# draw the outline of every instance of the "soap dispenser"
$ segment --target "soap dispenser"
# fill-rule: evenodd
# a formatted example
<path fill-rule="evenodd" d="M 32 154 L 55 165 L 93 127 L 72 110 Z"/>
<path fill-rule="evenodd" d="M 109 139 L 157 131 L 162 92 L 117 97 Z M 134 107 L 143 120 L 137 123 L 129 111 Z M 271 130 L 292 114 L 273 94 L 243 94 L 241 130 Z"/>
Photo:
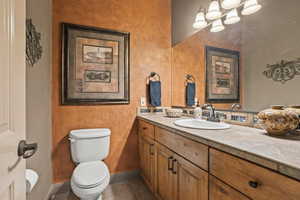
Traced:
<path fill-rule="evenodd" d="M 202 117 L 202 110 L 201 105 L 200 107 L 198 101 L 196 104 L 196 108 L 195 106 L 194 111 L 193 117 L 195 118 L 197 118 L 201 119 Z"/>

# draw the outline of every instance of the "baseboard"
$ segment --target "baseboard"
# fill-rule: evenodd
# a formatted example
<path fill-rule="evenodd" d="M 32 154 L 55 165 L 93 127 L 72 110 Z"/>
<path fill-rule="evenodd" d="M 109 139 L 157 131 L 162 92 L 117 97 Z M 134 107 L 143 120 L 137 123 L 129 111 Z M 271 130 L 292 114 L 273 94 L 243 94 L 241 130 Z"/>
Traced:
<path fill-rule="evenodd" d="M 45 197 L 44 196 L 44 200 L 49 200 L 52 194 L 53 189 L 54 185 L 55 184 L 51 184 Z"/>

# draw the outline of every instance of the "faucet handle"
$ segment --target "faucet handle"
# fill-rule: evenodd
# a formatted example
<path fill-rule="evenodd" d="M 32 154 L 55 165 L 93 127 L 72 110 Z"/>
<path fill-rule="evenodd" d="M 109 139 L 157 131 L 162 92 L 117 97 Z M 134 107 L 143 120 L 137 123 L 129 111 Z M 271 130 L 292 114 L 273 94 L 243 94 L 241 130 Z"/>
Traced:
<path fill-rule="evenodd" d="M 203 105 L 203 108 L 211 107 L 212 108 L 213 107 L 212 104 L 208 103 L 207 103 Z"/>
<path fill-rule="evenodd" d="M 237 110 L 241 109 L 241 105 L 237 103 L 233 103 L 235 104 L 231 104 L 233 105 L 231 106 L 233 111 L 237 111 Z"/>

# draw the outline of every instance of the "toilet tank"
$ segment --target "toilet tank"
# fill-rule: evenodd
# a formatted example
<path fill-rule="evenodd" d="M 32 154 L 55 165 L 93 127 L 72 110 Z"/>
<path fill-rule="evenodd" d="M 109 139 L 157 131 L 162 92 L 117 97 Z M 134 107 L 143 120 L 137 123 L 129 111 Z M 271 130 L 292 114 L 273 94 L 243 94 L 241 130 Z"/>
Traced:
<path fill-rule="evenodd" d="M 84 129 L 72 130 L 69 135 L 70 144 L 71 148 L 71 152 L 72 160 L 76 163 L 80 163 L 85 162 L 102 160 L 106 158 L 109 154 L 110 138 L 111 130 L 106 128 L 102 128 L 100 129 Z"/>

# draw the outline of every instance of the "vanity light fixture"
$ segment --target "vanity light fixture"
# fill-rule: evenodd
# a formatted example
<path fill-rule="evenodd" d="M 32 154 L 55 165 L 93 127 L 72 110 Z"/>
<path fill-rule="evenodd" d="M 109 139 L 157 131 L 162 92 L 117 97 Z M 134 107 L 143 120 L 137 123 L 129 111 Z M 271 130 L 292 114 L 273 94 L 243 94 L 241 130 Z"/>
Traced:
<path fill-rule="evenodd" d="M 240 6 L 241 0 L 224 0 L 221 5 L 222 7 L 223 8 L 229 10 L 227 9 L 231 9 L 236 8 Z"/>
<path fill-rule="evenodd" d="M 196 29 L 200 29 L 205 28 L 208 24 L 205 18 L 205 10 L 201 8 L 200 8 L 198 13 L 197 13 L 195 21 L 193 25 L 194 28 Z"/>
<path fill-rule="evenodd" d="M 238 14 L 237 9 L 234 9 L 230 11 L 226 16 L 226 18 L 224 22 L 226 24 L 234 24 L 239 22 L 240 20 L 240 18 Z"/>
<path fill-rule="evenodd" d="M 208 11 L 206 15 L 206 18 L 209 20 L 214 20 L 220 18 L 222 16 L 222 12 L 220 10 L 220 5 L 218 0 L 212 0 L 209 6 Z"/>
<path fill-rule="evenodd" d="M 241 13 L 243 14 L 241 15 L 250 15 L 260 10 L 262 6 L 258 4 L 257 0 L 246 0 L 245 5 L 244 3 L 244 7 Z"/>
<path fill-rule="evenodd" d="M 220 19 L 213 21 L 212 26 L 210 30 L 212 32 L 219 32 L 224 30 L 225 28 L 223 24 L 221 19 Z"/>
<path fill-rule="evenodd" d="M 219 32 L 225 29 L 223 24 L 223 20 L 226 25 L 238 23 L 241 19 L 238 12 L 242 6 L 243 8 L 240 14 L 245 15 L 250 15 L 260 10 L 262 7 L 258 2 L 258 0 L 224 0 L 220 4 L 221 0 L 212 0 L 208 8 L 207 12 L 201 8 L 197 13 L 195 20 L 193 24 L 193 28 L 202 30 L 212 24 L 210 31 L 213 32 Z"/>

